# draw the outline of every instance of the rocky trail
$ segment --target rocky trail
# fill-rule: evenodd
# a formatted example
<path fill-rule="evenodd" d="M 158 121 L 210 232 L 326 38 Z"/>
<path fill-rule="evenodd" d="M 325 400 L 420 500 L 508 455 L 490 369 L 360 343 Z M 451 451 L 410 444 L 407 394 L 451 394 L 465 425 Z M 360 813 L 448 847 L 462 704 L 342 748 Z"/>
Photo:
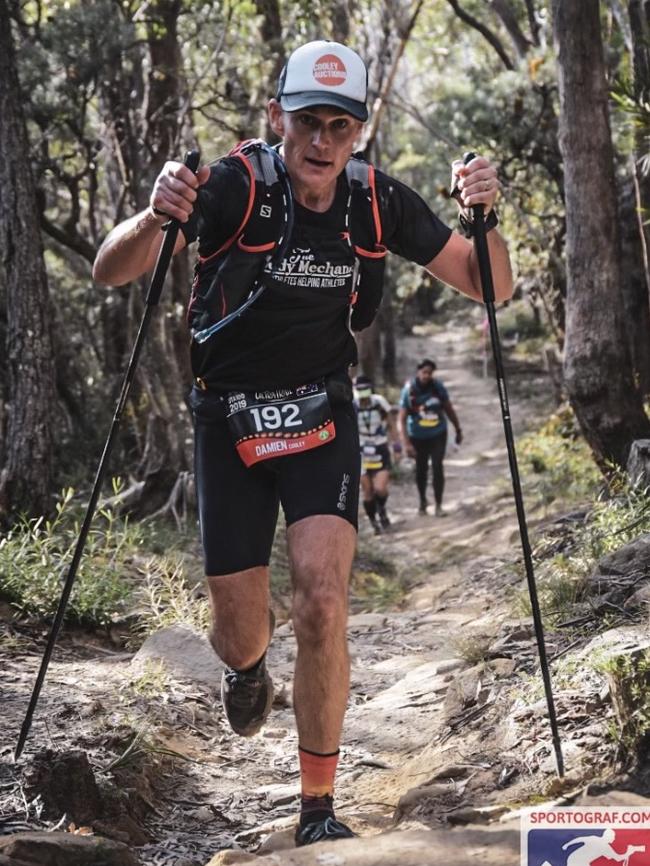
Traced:
<path fill-rule="evenodd" d="M 522 585 L 519 542 L 495 385 L 484 377 L 465 330 L 411 337 L 403 343 L 405 377 L 418 356 L 434 356 L 462 424 L 466 441 L 446 458 L 446 517 L 418 516 L 412 468 L 403 461 L 389 496 L 392 530 L 376 539 L 362 516 L 357 577 L 371 582 L 384 565 L 403 592 L 381 611 L 362 595 L 354 596 L 349 628 L 352 663 L 352 687 L 337 781 L 337 812 L 362 839 L 297 850 L 292 842 L 299 791 L 296 738 L 291 707 L 292 672 L 295 648 L 290 620 L 280 611 L 268 661 L 277 689 L 273 712 L 260 736 L 244 741 L 232 734 L 214 703 L 221 669 L 204 636 L 174 625 L 150 637 L 134 655 L 95 635 L 67 633 L 56 650 L 24 758 L 15 766 L 11 757 L 43 647 L 45 630 L 3 626 L 1 680 L 3 729 L 0 758 L 0 864 L 158 864 L 168 866 L 319 864 L 325 866 L 483 862 L 508 866 L 519 862 L 518 809 L 533 799 L 596 803 L 621 796 L 629 803 L 644 799 L 633 793 L 601 795 L 590 783 L 613 751 L 605 733 L 611 712 L 602 678 L 587 673 L 579 696 L 558 676 L 555 682 L 567 770 L 565 781 L 557 781 L 531 623 L 514 612 L 513 595 Z M 545 374 L 531 371 L 512 387 L 513 421 L 519 430 L 547 406 Z M 556 659 L 588 651 L 589 637 L 569 648 L 562 634 L 548 634 L 548 654 Z M 647 641 L 647 627 L 631 624 L 618 629 L 619 645 Z M 35 856 L 46 843 L 15 834 L 47 829 L 51 853 Z M 99 837 L 107 837 L 101 858 L 95 858 Z"/>

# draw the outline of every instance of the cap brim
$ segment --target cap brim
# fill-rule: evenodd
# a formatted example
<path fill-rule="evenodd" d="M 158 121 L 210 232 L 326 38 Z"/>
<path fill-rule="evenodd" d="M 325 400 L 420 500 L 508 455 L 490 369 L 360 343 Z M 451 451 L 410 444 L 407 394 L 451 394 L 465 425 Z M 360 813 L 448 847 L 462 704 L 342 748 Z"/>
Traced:
<path fill-rule="evenodd" d="M 368 120 L 368 110 L 364 103 L 337 94 L 320 91 L 314 91 L 294 94 L 282 94 L 279 100 L 282 108 L 289 112 L 295 111 L 310 107 L 323 106 L 331 106 L 339 108 L 350 114 L 355 118 L 364 122 Z"/>

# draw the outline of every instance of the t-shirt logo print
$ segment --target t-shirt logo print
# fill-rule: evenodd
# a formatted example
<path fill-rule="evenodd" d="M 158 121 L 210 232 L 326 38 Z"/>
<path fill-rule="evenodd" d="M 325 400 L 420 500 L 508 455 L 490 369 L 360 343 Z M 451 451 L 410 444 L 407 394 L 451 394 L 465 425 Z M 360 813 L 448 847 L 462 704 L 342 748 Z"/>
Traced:
<path fill-rule="evenodd" d="M 334 54 L 327 54 L 322 56 L 314 63 L 313 71 L 313 76 L 315 80 L 319 85 L 334 86 L 339 86 L 345 84 L 347 77 L 347 70 L 342 60 Z"/>

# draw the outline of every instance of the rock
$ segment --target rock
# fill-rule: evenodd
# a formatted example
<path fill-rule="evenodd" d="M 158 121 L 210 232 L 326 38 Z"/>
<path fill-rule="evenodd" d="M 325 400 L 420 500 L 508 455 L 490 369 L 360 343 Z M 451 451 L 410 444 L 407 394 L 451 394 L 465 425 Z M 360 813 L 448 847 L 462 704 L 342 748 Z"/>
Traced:
<path fill-rule="evenodd" d="M 516 661 L 509 658 L 496 658 L 489 661 L 487 667 L 496 677 L 507 677 L 513 674 L 516 667 Z"/>
<path fill-rule="evenodd" d="M 161 660 L 169 671 L 181 678 L 214 688 L 219 683 L 223 667 L 206 636 L 198 633 L 186 626 L 176 624 L 162 629 L 149 636 L 134 657 L 130 665 L 140 669 L 149 659 Z"/>
<path fill-rule="evenodd" d="M 453 793 L 453 787 L 448 783 L 442 782 L 438 782 L 433 784 L 427 784 L 412 788 L 400 797 L 394 815 L 395 823 L 399 822 L 402 818 L 412 812 L 415 808 L 428 801 L 439 801 Z"/>
<path fill-rule="evenodd" d="M 650 533 L 646 533 L 624 545 L 617 550 L 602 557 L 598 562 L 594 574 L 604 577 L 611 575 L 616 576 L 639 575 L 646 574 L 650 579 Z"/>
<path fill-rule="evenodd" d="M 250 863 L 258 860 L 258 856 L 243 851 L 230 849 L 217 853 L 205 866 L 238 866 L 242 864 Z"/>
<path fill-rule="evenodd" d="M 629 478 L 632 485 L 641 489 L 646 489 L 650 487 L 650 439 L 641 439 L 633 442 L 631 448 L 626 467 Z"/>
<path fill-rule="evenodd" d="M 645 605 L 650 604 L 650 582 L 644 584 L 631 595 L 624 603 L 624 608 L 628 610 Z"/>
<path fill-rule="evenodd" d="M 383 833 L 358 839 L 338 840 L 335 844 L 326 842 L 256 858 L 256 866 L 398 866 L 440 866 L 445 863 L 459 866 L 520 866 L 520 835 L 518 826 L 510 828 L 493 827 L 477 828 L 473 827 L 450 830 L 413 830 Z"/>
<path fill-rule="evenodd" d="M 59 832 L 32 832 L 12 835 L 0 839 L 0 857 L 4 857 L 11 866 L 47 866 L 138 866 L 138 860 L 125 844 L 100 837 L 77 835 Z"/>
<path fill-rule="evenodd" d="M 362 629 L 366 630 L 379 629 L 385 627 L 389 621 L 385 614 L 373 613 L 359 613 L 361 614 L 350 615 L 348 619 L 348 626 L 349 630 L 355 630 Z"/>
<path fill-rule="evenodd" d="M 484 669 L 484 665 L 478 665 L 461 673 L 457 676 L 448 688 L 444 699 L 443 714 L 445 722 L 449 722 L 453 718 L 457 716 L 465 709 L 474 705 L 481 687 L 481 678 Z"/>
<path fill-rule="evenodd" d="M 447 659 L 437 663 L 436 672 L 439 674 L 445 674 L 463 668 L 465 664 L 464 660 L 459 658 L 454 658 L 450 659 Z"/>
<path fill-rule="evenodd" d="M 256 853 L 260 856 L 274 852 L 287 850 L 295 848 L 295 825 L 291 827 L 275 831 L 271 833 L 266 837 L 258 848 Z"/>
<path fill-rule="evenodd" d="M 511 808 L 507 805 L 496 805 L 483 807 L 463 806 L 447 814 L 447 821 L 453 825 L 482 824 L 487 824 L 496 819 L 508 813 Z"/>
<path fill-rule="evenodd" d="M 65 813 L 71 821 L 78 825 L 89 824 L 102 814 L 103 806 L 100 792 L 86 753 L 80 750 L 73 750 L 66 752 L 57 752 L 50 750 L 43 750 L 35 755 L 24 773 L 24 781 L 26 794 L 30 800 L 40 796 L 44 806 L 43 817 L 52 820 L 58 820 Z"/>
<path fill-rule="evenodd" d="M 258 787 L 254 791 L 255 794 L 263 795 L 270 806 L 274 808 L 294 802 L 300 795 L 300 784 L 297 782 L 293 784 L 269 784 Z"/>

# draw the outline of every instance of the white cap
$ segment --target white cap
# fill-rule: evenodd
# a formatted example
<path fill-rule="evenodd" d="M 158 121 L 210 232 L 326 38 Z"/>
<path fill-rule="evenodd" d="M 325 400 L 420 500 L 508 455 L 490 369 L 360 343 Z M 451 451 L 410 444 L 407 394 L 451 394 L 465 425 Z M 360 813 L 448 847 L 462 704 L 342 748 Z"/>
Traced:
<path fill-rule="evenodd" d="M 295 50 L 290 56 L 280 76 L 277 97 L 283 109 L 289 112 L 320 105 L 330 105 L 344 110 L 359 120 L 365 121 L 369 118 L 366 105 L 367 93 L 367 70 L 361 57 L 351 49 L 339 43 L 322 40 L 308 43 Z"/>

